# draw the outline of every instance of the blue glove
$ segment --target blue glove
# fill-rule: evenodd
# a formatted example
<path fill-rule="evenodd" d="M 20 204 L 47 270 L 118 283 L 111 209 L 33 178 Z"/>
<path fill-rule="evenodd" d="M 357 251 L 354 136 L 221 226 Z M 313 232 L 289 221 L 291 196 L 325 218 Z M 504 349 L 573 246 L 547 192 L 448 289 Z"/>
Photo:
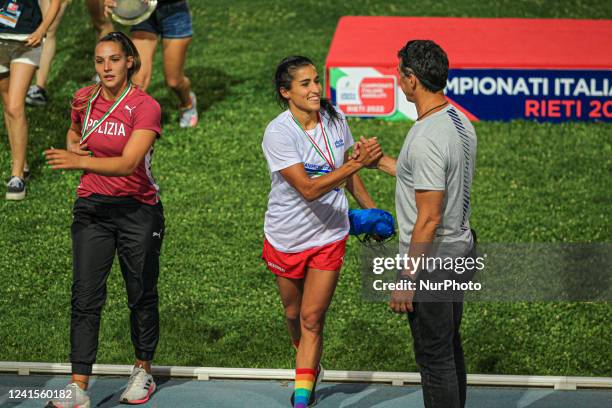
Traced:
<path fill-rule="evenodd" d="M 387 239 L 395 234 L 394 219 L 392 215 L 388 212 L 380 209 L 375 208 L 373 209 L 350 209 L 348 215 L 349 216 L 350 228 L 349 234 L 358 236 L 365 233 L 367 235 L 377 235 L 383 239 Z"/>

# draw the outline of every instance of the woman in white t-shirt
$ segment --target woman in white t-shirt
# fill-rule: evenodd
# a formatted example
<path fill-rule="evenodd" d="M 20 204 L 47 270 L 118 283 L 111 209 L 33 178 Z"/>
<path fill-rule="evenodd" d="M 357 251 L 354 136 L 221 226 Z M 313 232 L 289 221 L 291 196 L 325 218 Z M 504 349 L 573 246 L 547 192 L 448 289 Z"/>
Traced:
<path fill-rule="evenodd" d="M 265 239 L 262 257 L 270 271 L 275 274 L 292 342 L 297 350 L 295 406 L 307 406 L 315 401 L 314 382 L 321 379 L 319 362 L 322 350 L 322 333 L 326 312 L 330 304 L 344 259 L 346 242 L 349 230 L 348 205 L 343 186 L 349 191 L 362 208 L 375 208 L 374 203 L 357 173 L 360 169 L 373 163 L 380 157 L 380 149 L 375 143 L 368 148 L 359 150 L 356 158 L 349 160 L 348 151 L 354 142 L 345 117 L 321 96 L 322 90 L 317 71 L 312 61 L 305 57 L 295 56 L 284 59 L 276 69 L 275 83 L 278 100 L 287 109 L 270 122 L 265 131 L 262 147 L 267 160 L 271 177 L 271 188 L 264 225 Z"/>

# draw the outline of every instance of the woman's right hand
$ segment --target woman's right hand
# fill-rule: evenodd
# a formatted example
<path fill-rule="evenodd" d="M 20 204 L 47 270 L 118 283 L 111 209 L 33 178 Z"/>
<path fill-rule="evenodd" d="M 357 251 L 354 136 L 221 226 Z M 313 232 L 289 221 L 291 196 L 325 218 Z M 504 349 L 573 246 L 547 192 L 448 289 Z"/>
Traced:
<path fill-rule="evenodd" d="M 359 142 L 356 143 L 355 148 L 351 157 L 354 160 L 362 164 L 366 167 L 372 168 L 376 166 L 378 162 L 383 155 L 382 148 L 378 143 L 375 137 L 367 140 L 363 137 L 361 137 Z"/>

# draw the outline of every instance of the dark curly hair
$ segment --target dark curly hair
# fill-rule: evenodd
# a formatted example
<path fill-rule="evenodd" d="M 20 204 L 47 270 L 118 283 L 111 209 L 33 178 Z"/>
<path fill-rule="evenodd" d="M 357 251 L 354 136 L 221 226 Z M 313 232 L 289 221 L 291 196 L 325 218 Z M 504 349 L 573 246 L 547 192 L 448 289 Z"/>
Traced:
<path fill-rule="evenodd" d="M 431 92 L 435 93 L 443 90 L 446 86 L 448 76 L 449 64 L 447 55 L 441 47 L 433 41 L 429 40 L 412 40 L 407 42 L 405 46 L 399 50 L 397 55 L 400 60 L 400 68 L 404 75 L 408 76 L 413 73 L 419 80 L 425 89 Z"/>

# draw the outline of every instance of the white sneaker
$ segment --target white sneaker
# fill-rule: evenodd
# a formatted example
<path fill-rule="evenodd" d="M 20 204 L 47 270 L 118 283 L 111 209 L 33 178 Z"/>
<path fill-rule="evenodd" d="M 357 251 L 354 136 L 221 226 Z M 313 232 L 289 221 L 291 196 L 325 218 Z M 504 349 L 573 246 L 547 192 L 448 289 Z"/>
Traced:
<path fill-rule="evenodd" d="M 21 178 L 16 176 L 12 176 L 9 180 L 7 184 L 7 191 L 5 196 L 6 200 L 21 200 L 25 199 L 26 195 L 26 185 L 25 180 Z"/>
<path fill-rule="evenodd" d="M 48 98 L 46 90 L 36 85 L 33 85 L 28 89 L 25 100 L 27 105 L 34 106 L 45 106 L 48 102 Z"/>
<path fill-rule="evenodd" d="M 74 383 L 70 383 L 64 388 L 63 392 L 66 398 L 49 401 L 45 407 L 46 408 L 90 408 L 90 399 L 86 392 L 87 391 L 82 390 L 78 385 Z M 62 392 L 60 391 L 60 397 Z"/>
<path fill-rule="evenodd" d="M 134 367 L 126 388 L 122 394 L 119 401 L 120 403 L 131 404 L 142 404 L 148 401 L 151 395 L 155 392 L 156 386 L 152 375 L 148 374 L 142 367 Z"/>
<path fill-rule="evenodd" d="M 198 122 L 198 117 L 196 95 L 192 92 L 190 92 L 191 106 L 190 108 L 180 110 L 180 119 L 179 124 L 181 128 L 191 128 L 196 126 Z"/>

